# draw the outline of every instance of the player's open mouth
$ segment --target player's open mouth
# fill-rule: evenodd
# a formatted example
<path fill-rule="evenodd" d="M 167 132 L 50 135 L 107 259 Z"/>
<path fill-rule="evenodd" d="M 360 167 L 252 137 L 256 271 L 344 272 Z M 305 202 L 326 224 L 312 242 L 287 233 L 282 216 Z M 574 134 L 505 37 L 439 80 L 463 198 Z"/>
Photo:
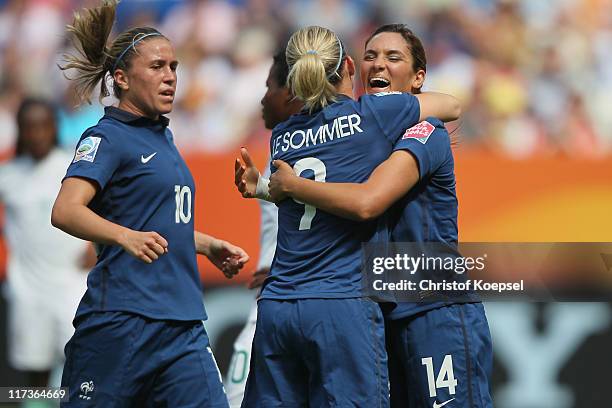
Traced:
<path fill-rule="evenodd" d="M 390 81 L 385 78 L 380 77 L 376 77 L 374 78 L 370 78 L 368 83 L 370 88 L 374 91 L 379 92 L 387 90 L 388 89 L 390 85 Z"/>
<path fill-rule="evenodd" d="M 162 92 L 159 94 L 165 97 L 173 100 L 174 96 L 174 90 L 167 90 Z"/>

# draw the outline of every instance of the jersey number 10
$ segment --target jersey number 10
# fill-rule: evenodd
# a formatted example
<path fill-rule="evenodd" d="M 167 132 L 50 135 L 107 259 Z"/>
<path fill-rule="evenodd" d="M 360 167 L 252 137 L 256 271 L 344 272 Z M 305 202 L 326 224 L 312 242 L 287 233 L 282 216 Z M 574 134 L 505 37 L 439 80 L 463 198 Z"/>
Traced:
<path fill-rule="evenodd" d="M 325 182 L 326 178 L 326 166 L 320 159 L 309 157 L 297 161 L 293 167 L 293 169 L 297 176 L 301 176 L 302 173 L 307 170 L 312 170 L 314 173 L 314 180 L 320 182 Z M 299 230 L 309 230 L 311 227 L 312 221 L 316 213 L 316 207 L 313 206 L 294 199 L 298 204 L 304 204 L 305 210 L 303 215 L 300 220 Z"/>
<path fill-rule="evenodd" d="M 192 194 L 189 186 L 185 186 L 175 185 L 175 199 L 176 203 L 175 220 L 176 223 L 189 223 L 191 219 L 192 198 Z"/>

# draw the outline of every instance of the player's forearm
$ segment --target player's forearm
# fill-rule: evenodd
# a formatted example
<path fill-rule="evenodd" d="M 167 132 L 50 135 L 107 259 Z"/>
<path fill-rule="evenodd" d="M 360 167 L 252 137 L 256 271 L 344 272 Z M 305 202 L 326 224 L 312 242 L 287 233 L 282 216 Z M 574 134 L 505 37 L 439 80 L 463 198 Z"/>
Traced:
<path fill-rule="evenodd" d="M 298 177 L 289 177 L 283 185 L 286 194 L 298 200 L 317 207 L 332 214 L 359 221 L 367 221 L 378 217 L 396 201 L 407 193 L 419 181 L 419 170 L 415 158 L 407 151 L 400 150 L 395 152 L 375 169 L 369 178 L 365 183 L 322 183 Z"/>
<path fill-rule="evenodd" d="M 453 96 L 441 93 L 433 92 L 420 93 L 422 94 L 415 95 L 419 101 L 420 107 L 420 121 L 424 120 L 428 117 L 436 117 L 445 122 L 449 122 L 458 119 L 461 113 L 461 105 L 458 99 Z"/>
<path fill-rule="evenodd" d="M 208 257 L 211 253 L 211 249 L 213 244 L 217 241 L 217 238 L 211 236 L 198 231 L 194 231 L 194 236 L 196 251 L 199 254 L 204 255 Z"/>
<path fill-rule="evenodd" d="M 109 245 L 122 245 L 123 242 L 129 229 L 109 221 L 99 216 L 86 206 L 81 204 L 73 203 L 56 203 L 53 208 L 51 220 L 52 225 L 71 235 L 89 241 Z"/>
<path fill-rule="evenodd" d="M 368 187 L 363 184 L 353 183 L 324 183 L 297 177 L 287 187 L 286 193 L 297 200 L 314 206 L 332 214 L 345 218 L 360 221 L 364 221 L 373 218 L 374 204 L 368 193 Z"/>

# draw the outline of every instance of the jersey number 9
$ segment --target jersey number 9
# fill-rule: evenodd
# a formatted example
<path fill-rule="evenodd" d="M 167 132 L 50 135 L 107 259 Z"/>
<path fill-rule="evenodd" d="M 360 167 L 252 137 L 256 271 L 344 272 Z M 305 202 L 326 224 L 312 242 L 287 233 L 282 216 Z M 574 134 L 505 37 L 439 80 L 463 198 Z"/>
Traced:
<path fill-rule="evenodd" d="M 314 180 L 320 182 L 325 182 L 326 178 L 326 169 L 325 165 L 320 159 L 309 157 L 297 161 L 293 167 L 293 169 L 297 176 L 301 176 L 302 173 L 307 170 L 312 170 L 314 173 Z M 303 215 L 300 220 L 299 230 L 309 230 L 311 227 L 312 221 L 316 213 L 316 207 L 313 206 L 294 199 L 296 203 L 305 205 L 305 210 Z"/>

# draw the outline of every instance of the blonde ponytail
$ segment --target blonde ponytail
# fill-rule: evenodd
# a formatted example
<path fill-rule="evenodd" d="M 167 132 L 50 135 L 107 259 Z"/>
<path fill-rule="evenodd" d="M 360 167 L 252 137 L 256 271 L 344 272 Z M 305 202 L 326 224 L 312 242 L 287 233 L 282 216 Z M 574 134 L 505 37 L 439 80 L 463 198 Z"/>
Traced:
<path fill-rule="evenodd" d="M 303 101 L 306 109 L 310 112 L 323 108 L 336 100 L 337 92 L 335 86 L 341 78 L 340 74 L 344 55 L 340 41 L 334 32 L 325 28 L 317 26 L 310 26 L 298 31 L 291 36 L 286 49 L 286 56 L 289 69 L 287 84 L 294 95 Z"/>

